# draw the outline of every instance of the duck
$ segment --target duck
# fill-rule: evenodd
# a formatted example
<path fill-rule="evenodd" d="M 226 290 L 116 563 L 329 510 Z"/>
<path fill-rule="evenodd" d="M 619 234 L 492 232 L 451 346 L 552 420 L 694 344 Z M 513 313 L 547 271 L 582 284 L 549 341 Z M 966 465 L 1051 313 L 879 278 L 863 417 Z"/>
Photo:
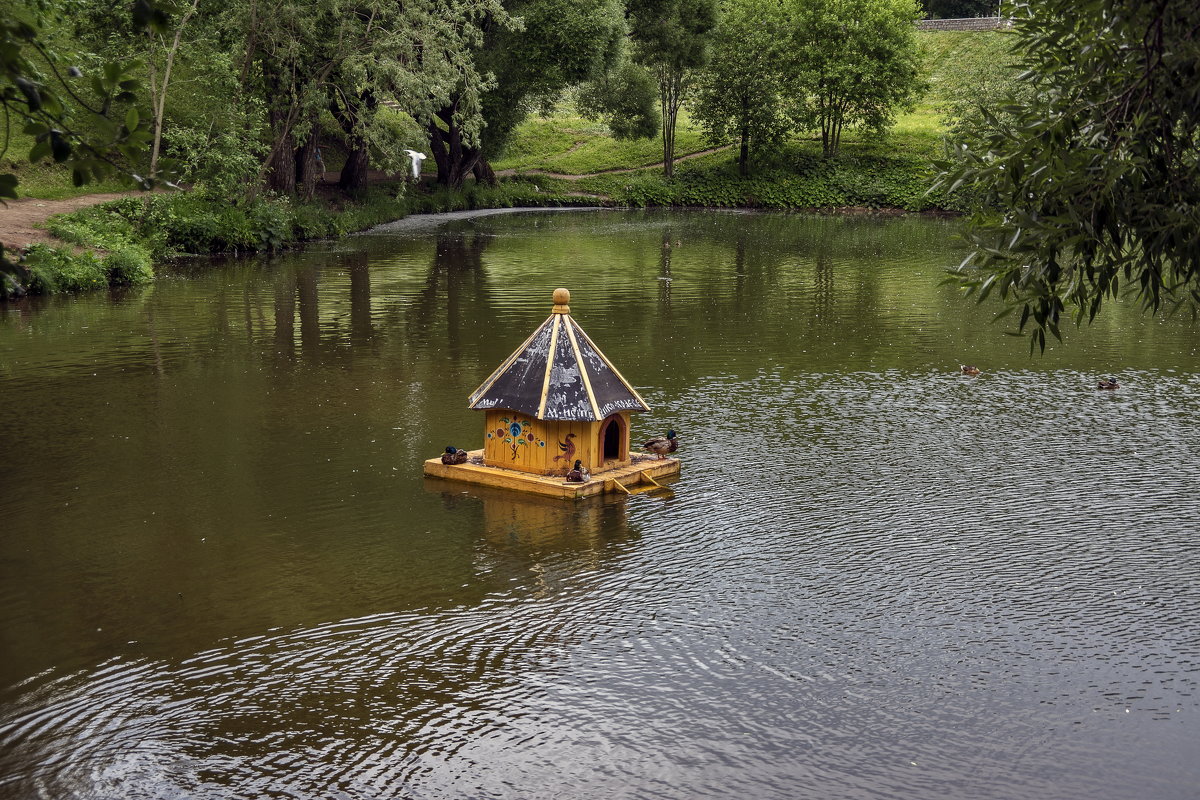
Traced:
<path fill-rule="evenodd" d="M 582 466 L 581 460 L 576 459 L 573 468 L 566 474 L 566 482 L 584 483 L 591 479 L 590 473 L 586 468 Z"/>
<path fill-rule="evenodd" d="M 977 367 L 973 365 L 960 364 L 960 369 L 962 373 L 967 375 L 976 376 L 980 374 L 981 370 Z"/>
<path fill-rule="evenodd" d="M 678 441 L 675 430 L 670 429 L 665 437 L 655 437 L 645 442 L 642 446 L 644 450 L 658 455 L 659 459 L 665 458 L 667 454 L 676 452 L 678 448 Z"/>
<path fill-rule="evenodd" d="M 462 464 L 466 463 L 468 459 L 468 455 L 467 451 L 458 449 L 453 446 L 447 446 L 441 457 L 442 463 L 447 465 Z"/>
<path fill-rule="evenodd" d="M 1110 377 L 1110 378 L 1098 380 L 1097 389 L 1106 390 L 1114 390 L 1120 387 L 1117 379 Z"/>

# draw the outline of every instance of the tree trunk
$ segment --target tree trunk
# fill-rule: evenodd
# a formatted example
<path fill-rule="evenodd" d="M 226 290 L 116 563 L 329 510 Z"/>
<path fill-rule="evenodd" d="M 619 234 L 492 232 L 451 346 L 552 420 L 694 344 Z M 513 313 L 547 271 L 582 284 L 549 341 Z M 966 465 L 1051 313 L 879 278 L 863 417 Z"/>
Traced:
<path fill-rule="evenodd" d="M 369 145 L 361 130 L 364 113 L 373 112 L 377 105 L 377 101 L 372 91 L 365 91 L 357 96 L 334 95 L 330 101 L 329 108 L 345 134 L 345 143 L 348 154 L 345 164 L 339 176 L 338 187 L 347 194 L 358 194 L 364 189 L 367 183 L 369 169 Z"/>
<path fill-rule="evenodd" d="M 369 164 L 369 151 L 365 142 L 357 141 L 353 149 L 349 152 L 344 166 L 339 176 L 338 187 L 348 194 L 356 194 L 362 191 L 367 183 Z"/>
<path fill-rule="evenodd" d="M 271 130 L 278 134 L 268 162 L 266 180 L 268 189 L 281 194 L 290 195 L 294 194 L 296 186 L 296 172 L 294 140 L 290 128 L 287 112 L 279 109 L 270 109 L 268 117 Z"/>
<path fill-rule="evenodd" d="M 268 124 L 273 138 L 272 149 L 264 166 L 266 188 L 281 194 L 294 195 L 296 178 L 295 147 L 292 131 L 293 118 L 290 109 L 286 104 L 286 93 L 278 73 L 264 60 L 263 69 L 268 105 Z"/>
<path fill-rule="evenodd" d="M 498 182 L 494 170 L 488 161 L 484 158 L 480 157 L 474 167 L 473 172 L 477 183 L 492 186 L 496 186 Z"/>
<path fill-rule="evenodd" d="M 667 64 L 658 68 L 658 76 L 660 92 L 660 107 L 662 127 L 663 156 L 664 177 L 669 179 L 673 177 L 676 123 L 679 109 L 682 101 L 684 78 L 684 69 Z"/>
<path fill-rule="evenodd" d="M 315 194 L 316 186 L 323 178 L 323 166 L 318 162 L 317 155 L 319 143 L 316 133 L 317 125 L 314 117 L 311 125 L 309 137 L 297 150 L 295 154 L 296 168 L 296 190 L 299 197 L 304 200 L 311 200 Z"/>
<path fill-rule="evenodd" d="M 481 157 L 480 149 L 464 145 L 461 130 L 455 123 L 453 115 L 454 111 L 453 107 L 446 107 L 435 115 L 447 125 L 445 130 L 435 120 L 431 120 L 428 126 L 431 150 L 437 166 L 437 183 L 452 188 L 461 188 L 467 175 L 473 172 Z M 490 172 L 490 166 L 485 168 Z"/>
<path fill-rule="evenodd" d="M 749 114 L 749 99 L 748 95 L 743 94 L 742 101 L 742 121 L 740 142 L 739 163 L 739 176 L 744 177 L 749 176 L 749 154 L 750 132 L 748 120 Z"/>

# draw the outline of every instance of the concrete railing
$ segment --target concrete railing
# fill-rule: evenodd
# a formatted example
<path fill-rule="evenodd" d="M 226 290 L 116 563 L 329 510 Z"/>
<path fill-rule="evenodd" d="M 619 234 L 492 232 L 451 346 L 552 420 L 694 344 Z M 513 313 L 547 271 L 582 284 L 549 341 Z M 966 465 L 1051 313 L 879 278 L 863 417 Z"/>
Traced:
<path fill-rule="evenodd" d="M 1007 29 L 1012 24 L 1010 19 L 999 17 L 981 17 L 977 18 L 941 19 L 929 19 L 917 21 L 917 29 L 924 31 L 986 31 Z"/>

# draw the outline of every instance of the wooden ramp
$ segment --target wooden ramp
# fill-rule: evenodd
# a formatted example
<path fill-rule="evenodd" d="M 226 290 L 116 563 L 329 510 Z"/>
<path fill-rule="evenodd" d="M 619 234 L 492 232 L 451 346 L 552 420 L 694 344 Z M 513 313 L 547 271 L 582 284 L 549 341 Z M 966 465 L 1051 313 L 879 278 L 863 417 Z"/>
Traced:
<path fill-rule="evenodd" d="M 625 481 L 615 478 L 605 481 L 612 486 L 606 485 L 606 491 L 617 493 L 623 493 L 628 496 L 640 494 L 669 493 L 673 491 L 659 483 L 648 473 L 639 473 L 634 479 Z"/>

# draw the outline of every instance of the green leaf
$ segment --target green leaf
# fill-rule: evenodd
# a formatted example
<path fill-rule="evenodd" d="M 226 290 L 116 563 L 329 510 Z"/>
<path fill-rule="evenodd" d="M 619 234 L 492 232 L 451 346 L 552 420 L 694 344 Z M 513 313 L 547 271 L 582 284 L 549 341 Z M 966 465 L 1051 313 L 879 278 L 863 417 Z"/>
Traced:
<path fill-rule="evenodd" d="M 16 77 L 14 82 L 25 98 L 29 111 L 33 112 L 39 110 L 42 106 L 42 95 L 37 85 L 23 77 Z"/>
<path fill-rule="evenodd" d="M 0 174 L 0 197 L 5 197 L 15 199 L 17 198 L 16 188 L 18 184 L 18 178 L 13 174 L 8 173 L 4 174 Z"/>
<path fill-rule="evenodd" d="M 125 125 L 128 131 L 133 132 L 138 128 L 139 120 L 139 114 L 136 107 L 131 106 L 127 111 L 125 115 Z"/>
<path fill-rule="evenodd" d="M 70 158 L 72 151 L 72 146 L 69 140 L 65 137 L 61 131 L 56 130 L 52 130 L 49 135 L 50 145 L 54 161 L 60 163 Z"/>
<path fill-rule="evenodd" d="M 28 158 L 31 163 L 35 163 L 51 154 L 51 145 L 49 137 L 47 136 L 38 139 L 30 150 Z"/>

